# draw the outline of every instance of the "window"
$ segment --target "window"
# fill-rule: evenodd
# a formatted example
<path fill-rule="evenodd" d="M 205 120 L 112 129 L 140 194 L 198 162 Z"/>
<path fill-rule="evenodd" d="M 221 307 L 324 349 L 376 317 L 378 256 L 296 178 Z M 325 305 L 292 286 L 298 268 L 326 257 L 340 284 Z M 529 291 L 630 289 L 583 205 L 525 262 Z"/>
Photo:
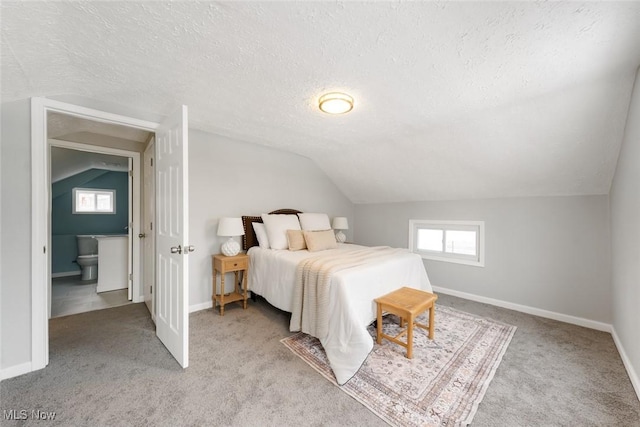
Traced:
<path fill-rule="evenodd" d="M 423 220 L 409 220 L 409 246 L 412 251 L 419 254 L 426 259 L 450 262 L 484 267 L 484 221 L 445 221 Z"/>
<path fill-rule="evenodd" d="M 115 214 L 115 197 L 116 191 L 111 189 L 101 189 L 73 188 L 73 214 Z"/>

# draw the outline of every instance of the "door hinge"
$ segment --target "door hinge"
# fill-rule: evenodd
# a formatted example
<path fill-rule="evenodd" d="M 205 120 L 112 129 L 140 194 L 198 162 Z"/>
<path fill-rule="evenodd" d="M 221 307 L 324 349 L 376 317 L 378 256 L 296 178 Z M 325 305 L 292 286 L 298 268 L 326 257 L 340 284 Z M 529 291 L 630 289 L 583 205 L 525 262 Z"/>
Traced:
<path fill-rule="evenodd" d="M 46 246 L 43 246 L 43 253 L 46 253 Z"/>
<path fill-rule="evenodd" d="M 129 170 L 129 176 L 132 177 L 133 177 L 133 171 L 131 170 Z"/>
<path fill-rule="evenodd" d="M 150 289 L 150 293 L 153 293 L 153 287 L 151 284 Z"/>
<path fill-rule="evenodd" d="M 153 230 L 153 224 L 151 221 L 150 226 L 150 230 Z"/>
<path fill-rule="evenodd" d="M 132 273 L 130 273 L 129 276 L 129 281 L 133 281 L 132 280 L 133 276 L 132 278 Z"/>
<path fill-rule="evenodd" d="M 154 167 L 153 166 L 153 158 L 150 158 L 150 166 Z"/>

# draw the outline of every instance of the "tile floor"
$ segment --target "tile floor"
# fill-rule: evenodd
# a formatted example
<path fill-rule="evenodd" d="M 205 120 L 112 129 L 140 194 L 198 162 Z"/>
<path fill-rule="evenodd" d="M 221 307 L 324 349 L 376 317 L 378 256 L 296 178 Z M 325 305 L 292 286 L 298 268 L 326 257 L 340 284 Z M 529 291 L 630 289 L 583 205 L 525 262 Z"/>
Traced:
<path fill-rule="evenodd" d="M 127 289 L 105 292 L 98 294 L 96 291 L 97 285 L 97 281 L 82 281 L 79 276 L 75 276 L 61 277 L 52 279 L 51 318 L 108 308 L 119 306 L 131 303 L 127 298 Z"/>

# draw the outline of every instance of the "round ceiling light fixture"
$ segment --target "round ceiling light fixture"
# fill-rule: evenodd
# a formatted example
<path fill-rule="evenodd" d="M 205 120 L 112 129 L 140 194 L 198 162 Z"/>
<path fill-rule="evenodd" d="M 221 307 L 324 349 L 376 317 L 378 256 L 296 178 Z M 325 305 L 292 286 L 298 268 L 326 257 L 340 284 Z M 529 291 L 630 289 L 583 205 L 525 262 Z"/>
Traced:
<path fill-rule="evenodd" d="M 353 109 L 353 98 L 347 94 L 338 92 L 333 92 L 322 95 L 319 100 L 319 106 L 320 110 L 326 113 L 331 114 L 343 114 L 348 112 Z"/>

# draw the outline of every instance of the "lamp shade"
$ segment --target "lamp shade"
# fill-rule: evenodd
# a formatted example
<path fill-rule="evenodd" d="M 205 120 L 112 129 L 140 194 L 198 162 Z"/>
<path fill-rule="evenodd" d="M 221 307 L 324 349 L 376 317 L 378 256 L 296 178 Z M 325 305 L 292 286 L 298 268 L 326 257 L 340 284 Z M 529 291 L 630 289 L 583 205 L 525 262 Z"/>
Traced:
<path fill-rule="evenodd" d="M 346 217 L 335 217 L 333 220 L 332 224 L 332 228 L 336 230 L 347 230 L 349 229 L 348 225 L 348 221 Z"/>
<path fill-rule="evenodd" d="M 221 218 L 219 222 L 217 233 L 218 236 L 227 236 L 231 237 L 244 235 L 244 230 L 242 220 L 241 218 Z"/>

